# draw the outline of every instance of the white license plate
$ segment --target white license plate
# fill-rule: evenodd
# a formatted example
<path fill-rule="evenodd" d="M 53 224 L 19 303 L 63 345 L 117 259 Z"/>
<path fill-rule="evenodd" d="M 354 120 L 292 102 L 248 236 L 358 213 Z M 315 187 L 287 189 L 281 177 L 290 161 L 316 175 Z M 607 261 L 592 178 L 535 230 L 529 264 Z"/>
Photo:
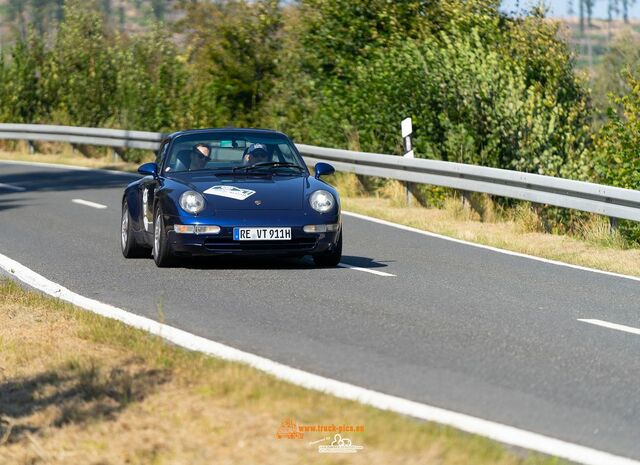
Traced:
<path fill-rule="evenodd" d="M 233 228 L 233 237 L 235 241 L 256 240 L 291 240 L 291 228 Z"/>

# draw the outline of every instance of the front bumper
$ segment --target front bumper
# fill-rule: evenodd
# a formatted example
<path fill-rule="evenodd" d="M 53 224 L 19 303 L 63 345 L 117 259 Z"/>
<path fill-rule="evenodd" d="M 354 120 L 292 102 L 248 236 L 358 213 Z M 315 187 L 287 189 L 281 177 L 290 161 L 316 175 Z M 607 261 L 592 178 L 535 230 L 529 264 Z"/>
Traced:
<path fill-rule="evenodd" d="M 165 217 L 165 223 L 168 242 L 173 252 L 178 255 L 204 256 L 233 254 L 238 255 L 256 255 L 297 256 L 310 255 L 328 251 L 336 246 L 341 230 L 341 225 L 336 232 L 314 233 L 307 233 L 303 231 L 303 226 L 310 224 L 341 224 L 339 215 L 324 216 L 319 218 L 305 216 L 301 218 L 285 220 L 281 218 L 266 216 L 248 218 L 231 216 L 227 218 L 195 218 L 193 224 L 220 226 L 220 234 L 191 234 L 175 233 L 174 224 L 185 224 L 185 218 L 173 217 Z M 290 227 L 292 235 L 291 240 L 261 241 L 238 241 L 233 239 L 233 227 Z"/>

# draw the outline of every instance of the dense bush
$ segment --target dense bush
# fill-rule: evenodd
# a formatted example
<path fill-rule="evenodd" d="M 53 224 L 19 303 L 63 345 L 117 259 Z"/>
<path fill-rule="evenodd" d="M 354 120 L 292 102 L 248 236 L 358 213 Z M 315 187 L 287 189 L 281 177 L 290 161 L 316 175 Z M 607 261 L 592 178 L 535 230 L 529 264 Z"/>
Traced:
<path fill-rule="evenodd" d="M 3 122 L 28 123 L 38 121 L 46 110 L 48 98 L 42 85 L 45 61 L 45 54 L 42 42 L 33 35 L 28 42 L 18 42 L 12 50 L 8 58 L 3 57 L 1 62 L 3 66 L 0 72 L 0 117 Z"/>
<path fill-rule="evenodd" d="M 302 59 L 297 74 L 314 83 L 314 89 L 302 88 L 302 92 L 314 92 L 313 139 L 331 145 L 358 146 L 366 150 L 400 152 L 399 121 L 408 116 L 413 116 L 416 135 L 415 146 L 419 156 L 557 175 L 578 176 L 576 169 L 589 144 L 587 91 L 574 73 L 569 49 L 558 39 L 557 26 L 542 19 L 539 15 L 517 20 L 503 17 L 492 2 L 411 2 L 391 5 L 375 0 L 364 2 L 313 0 L 305 3 L 309 11 L 302 22 Z"/>
<path fill-rule="evenodd" d="M 640 78 L 640 40 L 636 34 L 626 32 L 617 37 L 610 43 L 607 51 L 602 57 L 595 70 L 595 76 L 593 80 L 593 95 L 594 105 L 597 109 L 597 118 L 601 121 L 607 121 L 607 109 L 613 104 L 618 111 L 618 105 L 611 99 L 611 95 L 616 96 L 624 95 L 630 92 L 628 74 Z"/>
<path fill-rule="evenodd" d="M 596 141 L 598 155 L 596 159 L 595 168 L 597 179 L 602 183 L 625 188 L 640 189 L 640 80 L 628 72 L 626 82 L 630 90 L 628 94 L 614 98 L 614 102 L 619 110 L 610 109 L 609 120 L 603 127 Z"/>
<path fill-rule="evenodd" d="M 595 177 L 598 182 L 614 186 L 636 190 L 640 189 L 640 81 L 630 69 L 624 74 L 626 86 L 630 89 L 629 94 L 613 97 L 614 108 L 609 109 L 609 118 L 600 131 L 596 140 L 597 154 L 594 165 Z M 624 236 L 636 242 L 640 242 L 640 228 L 636 223 L 624 222 L 620 225 Z"/>

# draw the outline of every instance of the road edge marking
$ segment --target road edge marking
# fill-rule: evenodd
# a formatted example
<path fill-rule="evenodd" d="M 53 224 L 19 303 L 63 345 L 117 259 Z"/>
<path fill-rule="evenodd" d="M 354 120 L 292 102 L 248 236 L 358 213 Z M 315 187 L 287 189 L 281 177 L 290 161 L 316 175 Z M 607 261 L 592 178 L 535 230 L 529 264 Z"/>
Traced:
<path fill-rule="evenodd" d="M 48 279 L 18 262 L 0 253 L 0 268 L 26 284 L 45 293 L 100 315 L 148 332 L 184 348 L 231 361 L 243 363 L 280 379 L 305 388 L 323 392 L 341 398 L 355 401 L 380 409 L 450 426 L 466 432 L 486 437 L 499 442 L 589 465 L 640 465 L 640 461 L 635 460 L 487 420 L 386 394 L 311 373 L 195 335 L 186 331 L 129 312 L 122 309 L 78 294 Z"/>
<path fill-rule="evenodd" d="M 601 270 L 550 259 L 535 256 L 523 253 L 472 242 L 467 241 L 448 236 L 385 220 L 349 211 L 342 211 L 342 214 L 348 216 L 367 221 L 419 234 L 430 237 L 449 241 L 464 245 L 483 249 L 499 253 L 541 262 L 543 263 L 567 267 L 578 270 L 596 273 L 618 278 L 626 279 L 640 282 L 640 277 L 636 276 Z"/>
<path fill-rule="evenodd" d="M 606 328 L 620 331 L 633 334 L 640 335 L 640 328 L 637 328 L 625 325 L 614 323 L 608 322 L 603 320 L 595 319 L 580 319 L 579 317 L 578 321 L 598 326 Z"/>

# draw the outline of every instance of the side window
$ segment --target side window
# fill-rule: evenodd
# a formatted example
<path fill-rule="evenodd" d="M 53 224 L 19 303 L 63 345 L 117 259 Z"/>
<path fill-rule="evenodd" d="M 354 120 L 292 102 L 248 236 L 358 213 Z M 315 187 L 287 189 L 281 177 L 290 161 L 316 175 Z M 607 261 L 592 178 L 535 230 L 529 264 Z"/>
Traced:
<path fill-rule="evenodd" d="M 157 152 L 155 161 L 158 166 L 160 166 L 163 160 L 169 145 L 169 141 L 167 141 L 163 143 L 163 144 Z"/>

